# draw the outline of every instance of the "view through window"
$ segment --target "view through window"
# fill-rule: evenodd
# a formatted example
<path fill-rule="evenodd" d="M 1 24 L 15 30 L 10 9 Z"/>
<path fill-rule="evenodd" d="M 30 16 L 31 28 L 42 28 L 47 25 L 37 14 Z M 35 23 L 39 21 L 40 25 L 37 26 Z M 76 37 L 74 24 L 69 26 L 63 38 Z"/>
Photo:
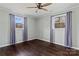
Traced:
<path fill-rule="evenodd" d="M 20 17 L 16 16 L 15 17 L 16 28 L 23 28 L 24 26 L 23 27 L 24 23 L 24 17 Z"/>

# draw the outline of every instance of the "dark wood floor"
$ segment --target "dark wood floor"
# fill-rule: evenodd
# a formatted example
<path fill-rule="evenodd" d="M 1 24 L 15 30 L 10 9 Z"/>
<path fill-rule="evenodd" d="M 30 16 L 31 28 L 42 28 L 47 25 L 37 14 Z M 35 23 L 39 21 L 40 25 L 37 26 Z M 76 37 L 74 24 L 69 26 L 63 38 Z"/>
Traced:
<path fill-rule="evenodd" d="M 14 45 L 9 46 L 1 48 L 0 49 L 0 56 L 64 56 L 62 55 L 67 56 L 71 56 L 69 55 L 74 56 L 76 55 L 77 57 L 79 55 L 79 51 L 77 50 L 65 47 L 51 43 L 50 43 L 43 41 L 39 40 L 35 39 L 37 40 L 33 40 L 26 42 L 21 43 Z"/>

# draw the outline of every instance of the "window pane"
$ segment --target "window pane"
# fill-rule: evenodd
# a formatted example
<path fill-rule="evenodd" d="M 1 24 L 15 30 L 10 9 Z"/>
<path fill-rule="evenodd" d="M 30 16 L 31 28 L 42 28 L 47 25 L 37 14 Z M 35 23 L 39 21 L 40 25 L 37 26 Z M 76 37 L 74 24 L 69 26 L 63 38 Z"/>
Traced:
<path fill-rule="evenodd" d="M 22 17 L 15 16 L 15 18 L 16 28 L 23 28 L 24 20 L 24 18 Z"/>

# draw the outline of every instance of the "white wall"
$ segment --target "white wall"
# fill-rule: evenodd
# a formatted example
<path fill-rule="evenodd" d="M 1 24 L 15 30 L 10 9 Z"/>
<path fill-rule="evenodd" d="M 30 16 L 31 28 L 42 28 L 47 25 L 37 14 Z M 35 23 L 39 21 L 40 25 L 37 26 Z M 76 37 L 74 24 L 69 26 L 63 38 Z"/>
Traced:
<path fill-rule="evenodd" d="M 16 38 L 16 43 L 20 43 L 23 42 L 23 30 L 25 29 L 21 28 L 15 28 L 15 32 Z"/>
<path fill-rule="evenodd" d="M 73 30 L 72 34 L 73 42 L 73 47 L 75 47 L 79 49 L 79 6 L 77 9 L 76 7 L 73 11 L 72 16 L 73 14 L 72 19 L 72 32 Z"/>
<path fill-rule="evenodd" d="M 55 29 L 54 33 L 55 33 L 54 37 L 55 35 L 54 42 L 55 44 L 59 44 L 65 46 L 65 28 L 57 28 L 59 29 L 55 28 L 54 31 Z"/>
<path fill-rule="evenodd" d="M 36 39 L 36 32 L 37 34 L 36 29 L 36 23 L 34 17 L 30 16 L 27 16 L 27 28 L 28 36 L 28 40 L 31 40 Z"/>
<path fill-rule="evenodd" d="M 37 21 L 38 27 L 37 25 L 38 31 L 38 39 L 50 42 L 50 16 L 45 16 L 47 17 L 40 17 Z"/>
<path fill-rule="evenodd" d="M 9 42 L 10 38 L 10 26 L 9 13 L 7 11 L 0 9 L 0 47 L 6 46 L 9 45 L 10 41 Z"/>

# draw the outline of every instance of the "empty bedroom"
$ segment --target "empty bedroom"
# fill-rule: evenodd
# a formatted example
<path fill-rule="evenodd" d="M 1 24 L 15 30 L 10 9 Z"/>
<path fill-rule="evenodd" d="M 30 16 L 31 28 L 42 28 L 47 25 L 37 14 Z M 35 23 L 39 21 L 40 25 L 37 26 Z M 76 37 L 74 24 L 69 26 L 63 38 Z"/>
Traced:
<path fill-rule="evenodd" d="M 79 56 L 79 35 L 78 37 L 79 33 L 79 3 L 0 3 L 0 56 Z"/>

